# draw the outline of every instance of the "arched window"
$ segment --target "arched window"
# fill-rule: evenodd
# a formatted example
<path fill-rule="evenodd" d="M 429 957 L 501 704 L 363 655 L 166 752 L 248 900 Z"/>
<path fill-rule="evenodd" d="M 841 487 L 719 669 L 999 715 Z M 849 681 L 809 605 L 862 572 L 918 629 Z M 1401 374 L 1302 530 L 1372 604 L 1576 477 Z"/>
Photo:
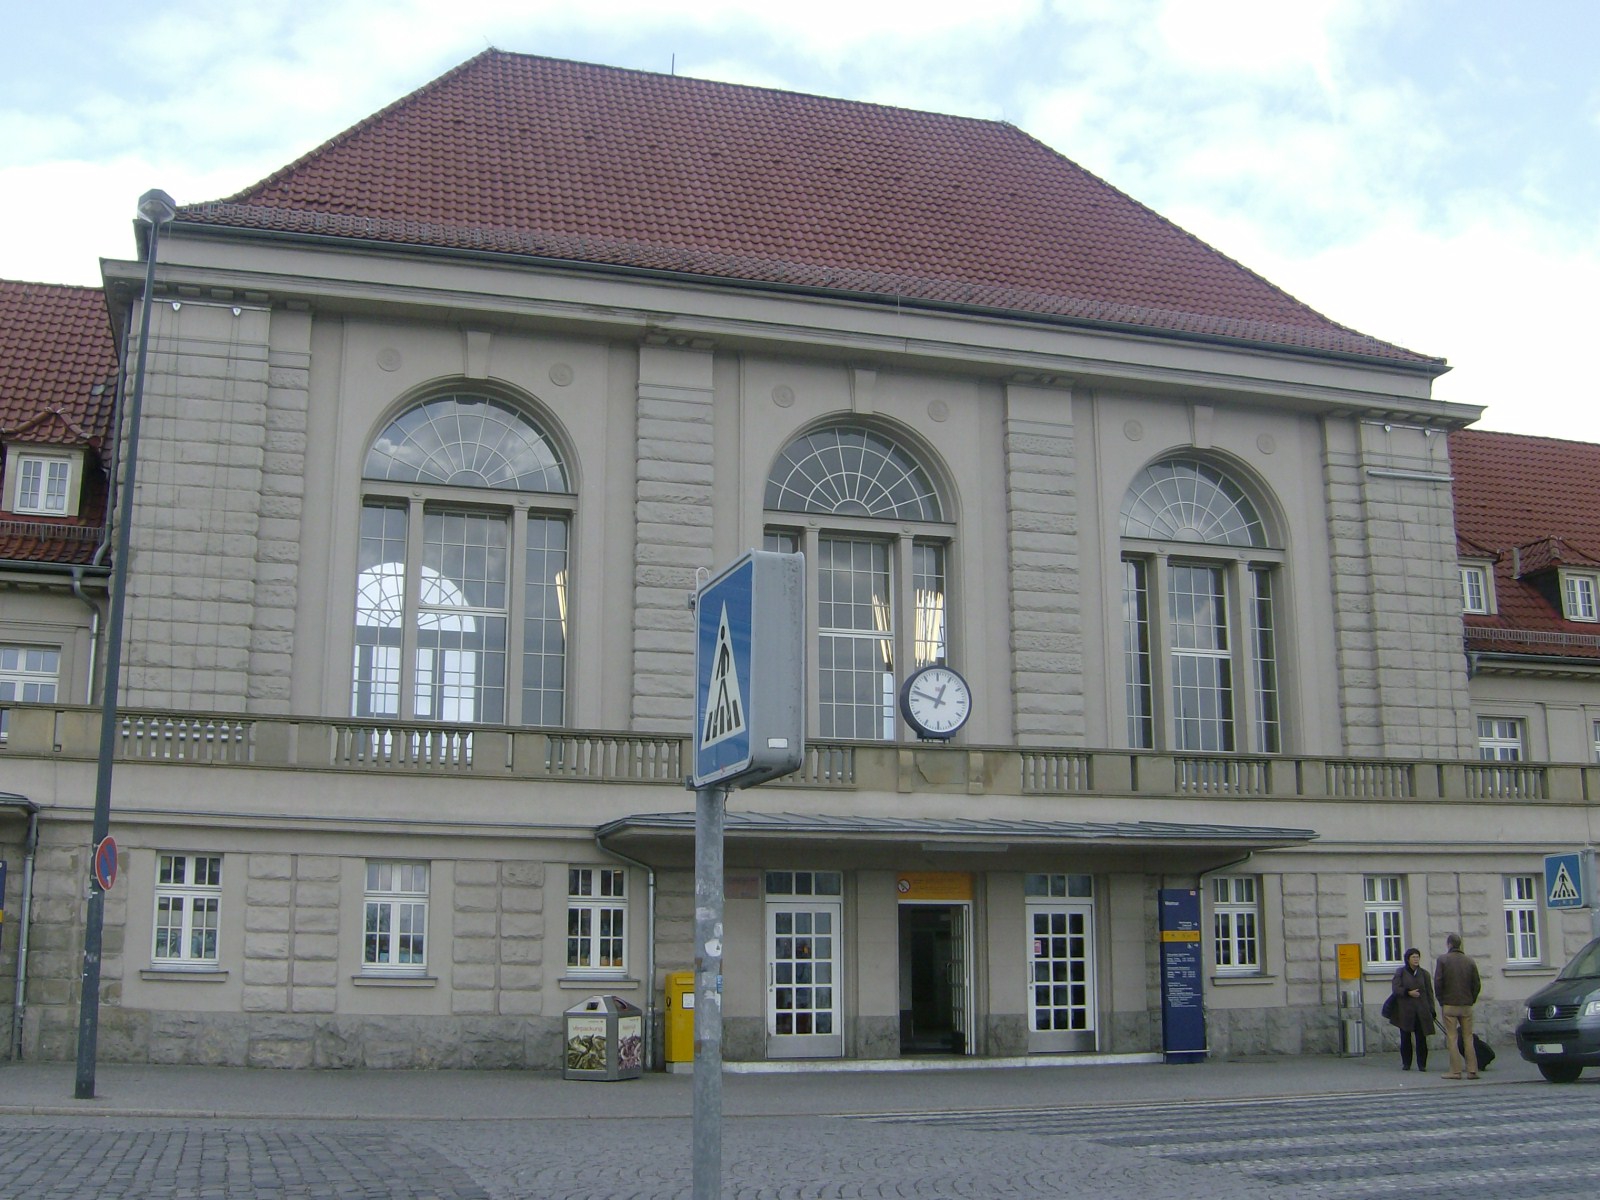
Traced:
<path fill-rule="evenodd" d="M 809 593 L 816 598 L 809 633 L 816 650 L 816 727 L 821 738 L 894 739 L 897 731 L 897 664 L 923 665 L 946 661 L 949 648 L 947 567 L 951 530 L 946 523 L 945 508 L 927 470 L 909 450 L 879 430 L 840 423 L 796 437 L 778 456 L 765 488 L 768 549 L 806 552 Z M 809 514 L 823 519 L 794 524 L 793 514 Z"/>
<path fill-rule="evenodd" d="M 357 584 L 352 706 L 356 716 L 472 723 L 559 725 L 565 720 L 568 544 L 571 503 L 566 467 L 553 443 L 533 421 L 509 404 L 491 397 L 459 394 L 435 397 L 404 411 L 376 437 L 365 459 Z"/>
<path fill-rule="evenodd" d="M 1281 751 L 1282 739 L 1276 599 L 1282 556 L 1269 545 L 1267 526 L 1247 492 L 1223 471 L 1198 458 L 1178 456 L 1151 464 L 1132 482 L 1122 504 L 1124 638 L 1129 745 L 1204 752 Z"/>

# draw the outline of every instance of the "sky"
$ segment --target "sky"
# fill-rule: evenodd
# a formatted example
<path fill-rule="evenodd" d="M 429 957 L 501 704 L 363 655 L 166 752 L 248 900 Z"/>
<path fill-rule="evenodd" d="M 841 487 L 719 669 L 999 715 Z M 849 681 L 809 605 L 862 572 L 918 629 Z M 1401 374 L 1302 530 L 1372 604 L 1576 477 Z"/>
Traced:
<path fill-rule="evenodd" d="M 149 6 L 85 0 L 12 8 L 0 54 L 0 188 L 35 200 L 0 236 L 0 278 L 97 284 L 100 258 L 132 258 L 135 201 L 152 186 L 187 204 L 232 195 L 487 47 L 1011 122 L 1338 322 L 1451 363 L 1432 393 L 1440 400 L 1485 407 L 1482 427 L 1600 442 L 1600 373 L 1579 355 L 1596 344 L 1600 249 L 1600 0 L 811 0 L 800 6 L 741 0 L 449 0 L 253 0 L 248 5 L 180 0 Z"/>

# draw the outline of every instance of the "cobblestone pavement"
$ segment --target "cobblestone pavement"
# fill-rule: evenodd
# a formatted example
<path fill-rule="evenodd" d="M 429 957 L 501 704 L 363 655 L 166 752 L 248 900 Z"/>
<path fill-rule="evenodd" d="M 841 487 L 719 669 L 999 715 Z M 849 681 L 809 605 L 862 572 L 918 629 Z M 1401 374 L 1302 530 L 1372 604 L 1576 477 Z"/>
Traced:
<path fill-rule="evenodd" d="M 1600 1086 L 1516 1084 L 1387 1094 L 866 1115 L 727 1116 L 724 1133 L 724 1195 L 745 1200 L 798 1200 L 815 1197 L 1029 1198 L 1119 1200 L 1246 1200 L 1256 1196 L 1350 1198 L 1384 1196 L 1561 1200 L 1600 1195 Z M 603 1200 L 676 1200 L 691 1194 L 690 1123 L 684 1117 L 399 1121 L 186 1120 L 121 1117 L 12 1117 L 0 1124 L 0 1198 L 26 1200 Z"/>
<path fill-rule="evenodd" d="M 1408 1200 L 1476 1195 L 1502 1200 L 1591 1200 L 1600 1193 L 1600 1087 L 1542 1087 L 1536 1085 L 1494 1089 L 1462 1087 L 1423 1094 L 1292 1098 L 1247 1102 L 1203 1101 L 1094 1110 L 1077 1109 L 1035 1112 L 952 1113 L 864 1119 L 877 1123 L 908 1121 L 966 1132 L 1025 1133 L 1067 1148 L 1081 1139 L 1099 1147 L 1129 1150 L 1189 1169 L 1195 1196 L 1246 1195 L 1252 1185 L 1265 1185 L 1277 1195 L 1346 1199 L 1404 1193 Z"/>

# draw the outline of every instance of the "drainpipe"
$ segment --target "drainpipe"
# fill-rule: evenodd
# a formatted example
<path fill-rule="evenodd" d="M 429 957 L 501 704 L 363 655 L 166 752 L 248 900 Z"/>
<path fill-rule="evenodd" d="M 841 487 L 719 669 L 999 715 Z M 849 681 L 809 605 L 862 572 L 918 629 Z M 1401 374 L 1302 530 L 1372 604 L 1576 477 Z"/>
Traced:
<path fill-rule="evenodd" d="M 85 697 L 87 703 L 93 703 L 95 691 L 95 672 L 101 616 L 100 606 L 88 597 L 82 589 L 84 566 L 76 565 L 71 568 L 71 587 L 73 595 L 88 606 L 91 612 L 90 642 L 88 651 L 87 670 L 85 675 L 87 691 Z M 105 549 L 105 543 L 102 543 L 95 556 L 96 564 Z"/>
<path fill-rule="evenodd" d="M 0 793 L 0 806 L 19 808 L 28 816 L 28 827 L 24 848 L 25 852 L 21 894 L 20 926 L 17 956 L 12 1025 L 9 1044 L 13 1061 L 20 1061 L 22 1056 L 26 974 L 31 918 L 32 884 L 38 840 L 38 806 L 25 798 L 11 793 Z"/>
<path fill-rule="evenodd" d="M 645 1010 L 643 1060 L 654 1069 L 653 1050 L 654 1037 L 653 1033 L 655 1009 L 656 939 L 656 874 L 653 868 L 604 845 L 597 831 L 594 843 L 602 853 L 609 855 L 647 874 L 647 946 Z"/>

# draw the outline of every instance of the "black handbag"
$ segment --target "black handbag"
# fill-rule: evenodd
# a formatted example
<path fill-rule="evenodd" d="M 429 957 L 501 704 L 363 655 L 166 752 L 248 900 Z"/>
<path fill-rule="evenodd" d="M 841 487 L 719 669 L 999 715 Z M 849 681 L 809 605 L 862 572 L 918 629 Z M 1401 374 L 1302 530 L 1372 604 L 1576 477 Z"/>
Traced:
<path fill-rule="evenodd" d="M 1384 1019 L 1392 1021 L 1395 1015 L 1398 997 L 1395 993 L 1391 992 L 1384 1002 L 1380 1011 L 1381 1015 Z"/>

